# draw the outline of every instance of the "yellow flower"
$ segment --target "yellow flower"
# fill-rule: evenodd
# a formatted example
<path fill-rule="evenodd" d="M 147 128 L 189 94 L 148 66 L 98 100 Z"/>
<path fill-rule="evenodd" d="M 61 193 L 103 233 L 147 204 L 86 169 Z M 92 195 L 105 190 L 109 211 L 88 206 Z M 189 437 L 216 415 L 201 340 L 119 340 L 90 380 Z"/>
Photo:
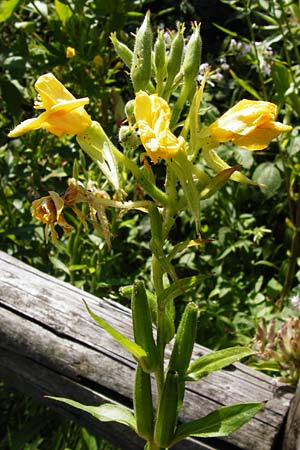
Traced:
<path fill-rule="evenodd" d="M 32 216 L 46 225 L 45 231 L 46 239 L 47 241 L 49 229 L 50 228 L 51 235 L 54 243 L 57 243 L 58 237 L 55 228 L 56 224 L 60 225 L 63 229 L 65 233 L 69 233 L 73 231 L 73 227 L 66 222 L 62 213 L 64 206 L 64 200 L 54 191 L 49 191 L 49 195 L 33 201 L 32 206 L 33 209 Z"/>
<path fill-rule="evenodd" d="M 9 133 L 8 137 L 16 137 L 28 131 L 44 128 L 57 136 L 61 136 L 64 134 L 82 134 L 91 124 L 91 118 L 84 109 L 84 105 L 90 103 L 88 98 L 77 99 L 57 80 L 53 74 L 50 73 L 40 76 L 35 85 L 38 95 L 38 99 L 35 103 L 35 109 L 46 109 L 39 117 L 28 119 L 21 123 L 13 130 Z"/>
<path fill-rule="evenodd" d="M 101 65 L 102 67 L 103 61 L 103 59 L 101 55 L 97 54 L 93 59 L 94 66 L 95 65 L 98 69 Z"/>
<path fill-rule="evenodd" d="M 74 57 L 76 53 L 75 49 L 72 47 L 67 47 L 66 52 L 66 58 L 69 59 Z"/>
<path fill-rule="evenodd" d="M 218 142 L 224 142 L 231 141 L 238 146 L 246 148 L 250 150 L 258 150 L 266 148 L 272 139 L 276 137 L 283 132 L 290 131 L 292 127 L 275 121 L 277 114 L 277 106 L 272 103 L 264 101 L 254 101 L 243 99 L 213 123 L 209 127 L 212 138 Z"/>
<path fill-rule="evenodd" d="M 168 159 L 174 156 L 185 144 L 183 137 L 177 137 L 171 132 L 169 127 L 170 125 L 171 114 L 169 106 L 167 102 L 156 94 L 149 95 L 143 91 L 139 91 L 136 96 L 134 103 L 134 113 L 139 135 L 142 143 L 151 159 L 155 164 L 158 160 L 158 158 Z"/>

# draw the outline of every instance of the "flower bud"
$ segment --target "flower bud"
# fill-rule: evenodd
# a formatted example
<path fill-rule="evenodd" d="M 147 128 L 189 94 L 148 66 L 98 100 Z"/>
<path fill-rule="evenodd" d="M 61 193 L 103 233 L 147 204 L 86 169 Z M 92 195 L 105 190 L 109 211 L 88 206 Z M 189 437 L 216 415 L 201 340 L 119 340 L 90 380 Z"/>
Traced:
<path fill-rule="evenodd" d="M 163 84 L 164 79 L 165 79 L 167 74 L 166 59 L 166 54 L 165 41 L 163 36 L 163 32 L 162 30 L 158 30 L 157 39 L 154 46 L 154 54 L 155 70 L 157 86 L 156 92 L 160 95 L 162 90 Z"/>
<path fill-rule="evenodd" d="M 184 31 L 184 25 L 178 23 L 178 30 L 172 42 L 170 52 L 167 61 L 167 79 L 164 91 L 163 97 L 168 98 L 171 92 L 172 85 L 176 75 L 180 72 L 182 60 L 184 45 L 184 39 L 183 35 Z"/>
<path fill-rule="evenodd" d="M 183 62 L 183 66 L 184 84 L 189 85 L 195 86 L 195 79 L 198 73 L 201 61 L 202 42 L 200 34 L 200 24 L 195 24 L 194 28 L 193 33 L 188 42 L 185 53 Z"/>
<path fill-rule="evenodd" d="M 131 77 L 133 85 L 135 92 L 146 89 L 151 77 L 152 57 L 152 33 L 150 19 L 150 12 L 148 11 L 143 22 L 143 23 L 137 32 L 136 37 L 131 67 Z"/>
<path fill-rule="evenodd" d="M 122 60 L 128 68 L 130 68 L 132 63 L 133 56 L 133 52 L 124 44 L 119 41 L 116 36 L 116 33 L 112 33 L 110 36 L 111 41 L 117 54 Z"/>
<path fill-rule="evenodd" d="M 119 141 L 125 150 L 134 150 L 138 148 L 141 143 L 141 142 L 135 128 L 131 126 L 127 126 L 125 125 L 120 127 L 119 132 Z"/>

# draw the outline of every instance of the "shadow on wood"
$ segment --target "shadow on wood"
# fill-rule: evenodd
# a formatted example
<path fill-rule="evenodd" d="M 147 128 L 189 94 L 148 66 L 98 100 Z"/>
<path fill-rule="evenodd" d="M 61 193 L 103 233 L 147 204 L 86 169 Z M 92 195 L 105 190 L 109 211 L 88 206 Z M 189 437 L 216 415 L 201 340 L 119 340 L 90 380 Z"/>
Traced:
<path fill-rule="evenodd" d="M 104 437 L 123 450 L 143 449 L 143 442 L 127 428 L 119 424 L 99 422 L 76 409 L 58 404 L 44 397 L 50 395 L 69 397 L 82 403 L 97 405 L 104 402 L 116 402 L 132 408 L 132 387 L 134 378 L 135 364 L 130 355 L 90 318 L 82 302 L 83 297 L 93 311 L 129 337 L 132 337 L 130 310 L 107 299 L 100 299 L 70 285 L 47 275 L 0 251 L 0 378 L 57 409 L 70 419 L 78 421 L 95 433 Z M 226 369 L 213 373 L 197 383 L 188 383 L 184 405 L 180 418 L 183 422 L 202 417 L 221 406 L 244 402 L 267 401 L 265 408 L 251 421 L 227 438 L 204 440 L 188 439 L 176 445 L 173 449 L 182 450 L 254 450 L 278 450 L 282 448 L 280 440 L 283 433 L 284 422 L 294 395 L 291 389 L 283 385 L 275 386 L 271 378 L 238 362 Z M 208 352 L 206 348 L 196 345 L 194 352 L 195 357 Z M 300 447 L 284 447 L 284 450 L 296 450 Z"/>

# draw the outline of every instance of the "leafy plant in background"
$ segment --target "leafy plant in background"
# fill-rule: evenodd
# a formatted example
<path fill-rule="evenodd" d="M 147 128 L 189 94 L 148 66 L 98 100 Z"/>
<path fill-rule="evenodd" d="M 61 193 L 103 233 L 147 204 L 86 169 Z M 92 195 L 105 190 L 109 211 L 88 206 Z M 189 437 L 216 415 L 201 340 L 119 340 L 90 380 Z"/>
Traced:
<path fill-rule="evenodd" d="M 263 314 L 257 316 L 258 321 L 267 313 L 265 317 L 271 324 L 275 319 L 276 333 L 280 333 L 281 326 L 286 327 L 299 311 L 289 305 L 294 295 L 298 295 L 299 275 L 299 164 L 299 94 L 298 90 L 299 74 L 299 24 L 300 12 L 298 2 L 293 1 L 287 2 L 283 0 L 266 2 L 262 1 L 221 1 L 230 6 L 237 12 L 225 29 L 223 24 L 217 26 L 228 35 L 225 60 L 229 81 L 237 97 L 246 93 L 256 99 L 270 99 L 279 104 L 285 123 L 296 123 L 291 134 L 278 141 L 279 151 L 270 154 L 269 161 L 264 161 L 255 168 L 253 178 L 258 181 L 265 177 L 267 189 L 261 188 L 269 213 L 265 214 L 261 211 L 266 227 L 273 233 L 274 249 L 262 263 L 269 267 L 269 280 L 266 287 L 262 287 L 261 296 L 266 298 L 261 302 Z M 259 363 L 259 368 L 270 370 L 270 363 Z M 277 363 L 277 369 L 284 375 L 285 371 Z M 292 375 L 293 383 L 298 378 Z"/>
<path fill-rule="evenodd" d="M 192 34 L 185 44 L 183 25 L 178 24 L 176 33 L 170 33 L 168 49 L 164 37 L 164 30 L 159 30 L 154 45 L 149 11 L 137 32 L 133 51 L 113 34 L 111 38 L 114 48 L 130 71 L 135 95 L 125 106 L 128 124 L 119 129 L 119 139 L 124 151 L 120 151 L 109 138 L 100 123 L 92 120 L 83 107 L 90 102 L 88 98 L 77 99 L 50 73 L 40 76 L 35 85 L 38 95 L 35 108 L 46 110 L 37 117 L 23 121 L 9 133 L 9 137 L 17 137 L 29 131 L 44 128 L 58 137 L 75 133 L 77 142 L 103 173 L 102 184 L 98 185 L 91 179 L 85 185 L 78 180 L 80 168 L 76 163 L 73 167 L 73 174 L 63 196 L 50 189 L 49 194 L 33 202 L 33 216 L 45 224 L 46 239 L 49 232 L 55 244 L 59 246 L 56 225 L 60 226 L 67 235 L 74 227 L 66 220 L 65 211 L 70 208 L 86 229 L 89 221 L 101 235 L 111 250 L 111 234 L 109 212 L 111 208 L 122 211 L 135 210 L 148 214 L 150 225 L 151 278 L 145 282 L 137 278 L 131 288 L 131 301 L 134 341 L 130 340 L 86 307 L 93 319 L 132 354 L 137 363 L 134 391 L 134 415 L 126 408 L 117 405 L 105 404 L 98 407 L 85 406 L 69 399 L 56 399 L 77 407 L 104 421 L 116 421 L 127 425 L 146 441 L 145 449 L 169 448 L 179 441 L 189 436 L 211 437 L 228 435 L 249 420 L 264 405 L 260 403 L 241 404 L 223 407 L 205 417 L 180 425 L 176 423 L 183 401 L 186 381 L 197 381 L 208 374 L 253 353 L 251 349 L 242 347 L 230 348 L 211 353 L 191 362 L 192 352 L 197 332 L 198 307 L 192 292 L 199 281 L 207 277 L 207 273 L 184 277 L 178 276 L 173 260 L 179 253 L 207 242 L 201 235 L 201 201 L 210 198 L 230 180 L 251 185 L 252 181 L 239 171 L 240 166 L 230 166 L 215 150 L 221 143 L 232 142 L 246 149 L 255 151 L 266 148 L 272 139 L 292 128 L 276 121 L 277 109 L 275 104 L 264 101 L 241 100 L 208 127 L 200 122 L 199 115 L 205 82 L 209 75 L 207 70 L 199 87 L 196 82 L 201 56 L 200 26 L 194 22 Z M 193 219 L 196 236 L 192 239 L 170 241 L 170 233 L 177 218 L 183 211 Z M 186 305 L 176 331 L 174 301 L 177 296 L 183 296 Z M 165 347 L 175 337 L 171 357 L 165 370 Z M 141 199 L 135 199 L 131 188 L 137 183 L 144 194 Z M 153 406 L 151 374 L 156 378 L 156 406 Z M 87 207 L 88 215 L 78 207 L 82 203 Z M 215 173 L 208 175 L 205 171 L 205 164 Z M 137 152 L 141 145 L 146 153 Z M 153 334 L 153 325 L 156 329 L 156 339 Z M 163 175 L 158 176 L 159 169 Z"/>

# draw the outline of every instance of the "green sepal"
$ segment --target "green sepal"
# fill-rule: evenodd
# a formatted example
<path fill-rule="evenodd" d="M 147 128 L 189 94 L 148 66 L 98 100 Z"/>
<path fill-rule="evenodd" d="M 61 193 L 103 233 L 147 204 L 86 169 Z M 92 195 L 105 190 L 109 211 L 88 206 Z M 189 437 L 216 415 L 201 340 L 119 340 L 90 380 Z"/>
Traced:
<path fill-rule="evenodd" d="M 134 283 L 131 303 L 134 337 L 136 345 L 137 343 L 147 353 L 147 358 L 143 360 L 142 368 L 147 372 L 156 371 L 159 363 L 158 358 L 158 352 L 153 335 L 151 314 L 147 297 L 143 281 L 138 281 Z"/>
<path fill-rule="evenodd" d="M 150 20 L 150 12 L 148 11 L 143 22 L 141 26 L 138 30 L 136 36 L 131 67 L 131 77 L 133 85 L 135 92 L 146 89 L 150 81 L 151 76 L 152 64 L 152 39 L 153 39 Z"/>
<path fill-rule="evenodd" d="M 136 432 L 136 422 L 134 416 L 131 411 L 127 408 L 121 405 L 107 403 L 99 406 L 92 406 L 84 405 L 78 402 L 65 398 L 48 396 L 47 398 L 61 402 L 67 404 L 90 414 L 98 420 L 104 422 L 108 422 L 112 421 L 120 423 L 129 427 Z"/>
<path fill-rule="evenodd" d="M 213 437 L 220 437 L 227 436 L 237 430 L 251 419 L 266 403 L 243 403 L 222 407 L 202 418 L 180 425 L 177 429 L 172 445 L 190 436 L 210 438 Z"/>
<path fill-rule="evenodd" d="M 177 411 L 178 399 L 178 375 L 176 371 L 168 371 L 164 385 L 158 409 L 154 433 L 154 440 L 157 445 L 164 448 L 168 448 L 173 440 L 174 438 L 178 415 Z"/>
<path fill-rule="evenodd" d="M 227 366 L 236 362 L 245 357 L 252 355 L 256 353 L 255 351 L 247 347 L 231 347 L 226 349 L 215 351 L 202 356 L 196 359 L 188 368 L 187 372 L 186 381 L 197 381 L 206 376 L 212 372 L 219 370 Z"/>
<path fill-rule="evenodd" d="M 223 170 L 217 174 L 214 178 L 212 178 L 206 186 L 202 190 L 200 193 L 200 199 L 203 200 L 209 198 L 222 188 L 227 182 L 235 171 L 236 171 L 242 166 L 236 165 Z"/>
<path fill-rule="evenodd" d="M 146 351 L 139 345 L 137 343 L 133 342 L 109 324 L 103 319 L 98 316 L 92 312 L 84 300 L 85 305 L 87 310 L 91 317 L 108 333 L 120 344 L 133 355 L 135 359 L 136 359 L 143 365 L 144 361 L 148 358 Z"/>
<path fill-rule="evenodd" d="M 116 191 L 120 191 L 119 173 L 112 142 L 110 140 L 99 123 L 95 121 L 93 121 L 90 127 L 84 132 L 76 136 L 76 139 L 81 148 L 89 155 L 91 159 L 95 161 L 98 165 L 107 179 L 112 185 Z"/>
<path fill-rule="evenodd" d="M 213 149 L 208 146 L 204 145 L 202 151 L 203 156 L 208 166 L 217 172 L 220 172 L 225 169 L 230 169 L 230 166 L 221 158 L 217 154 Z M 238 171 L 236 171 L 231 175 L 230 179 L 234 181 L 257 186 L 257 183 L 256 183 Z M 213 145 L 213 143 L 210 144 Z M 209 136 L 208 139 L 209 141 Z"/>
<path fill-rule="evenodd" d="M 134 409 L 136 421 L 137 434 L 141 437 L 147 440 L 153 440 L 154 424 L 154 415 L 152 397 L 151 383 L 150 374 L 143 371 L 142 367 L 138 364 L 136 371 L 134 390 Z"/>

